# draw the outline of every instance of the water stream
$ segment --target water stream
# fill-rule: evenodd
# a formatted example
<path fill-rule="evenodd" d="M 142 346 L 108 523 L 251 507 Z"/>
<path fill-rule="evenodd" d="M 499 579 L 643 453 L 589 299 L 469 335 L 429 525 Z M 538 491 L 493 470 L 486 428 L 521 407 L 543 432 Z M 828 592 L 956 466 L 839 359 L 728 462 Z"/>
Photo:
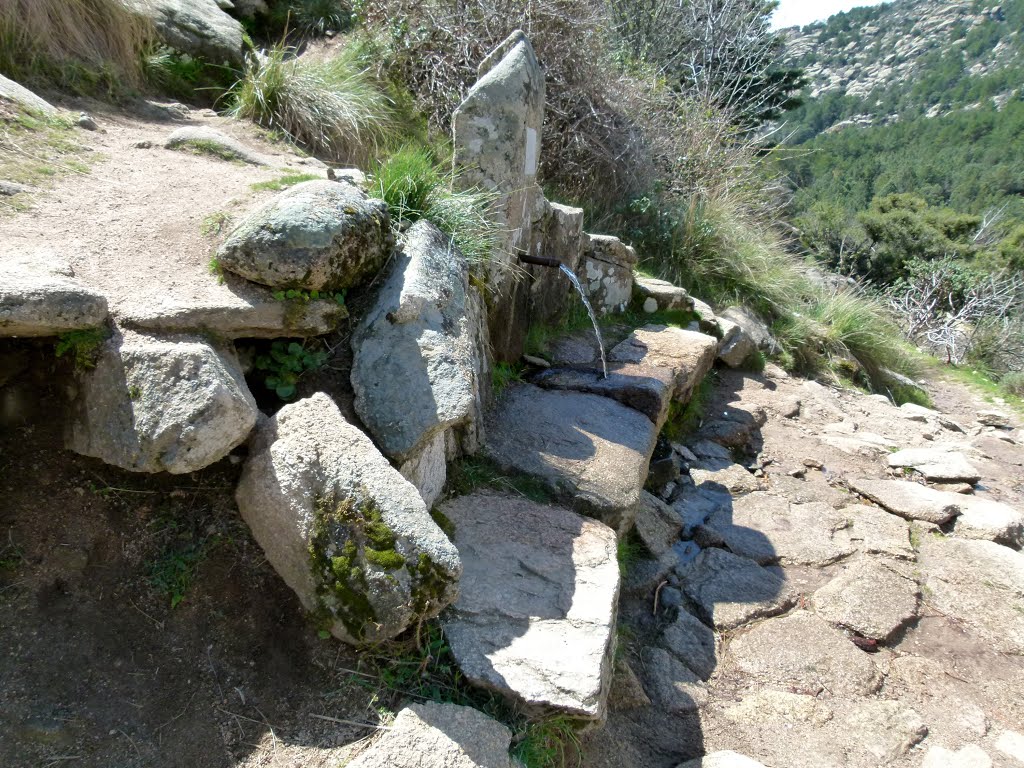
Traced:
<path fill-rule="evenodd" d="M 603 379 L 608 377 L 607 366 L 603 341 L 596 316 L 583 288 L 576 275 L 567 267 L 563 264 L 559 264 L 559 268 L 570 280 L 578 292 L 580 296 L 592 322 L 599 347 L 602 367 Z"/>

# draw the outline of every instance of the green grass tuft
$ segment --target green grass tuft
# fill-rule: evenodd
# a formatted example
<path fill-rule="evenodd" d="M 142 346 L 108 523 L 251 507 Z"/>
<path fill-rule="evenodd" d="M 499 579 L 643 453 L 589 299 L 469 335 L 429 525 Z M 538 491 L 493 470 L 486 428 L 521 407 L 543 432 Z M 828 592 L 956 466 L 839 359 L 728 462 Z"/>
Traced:
<path fill-rule="evenodd" d="M 447 492 L 450 497 L 467 495 L 481 488 L 491 488 L 502 491 L 517 494 L 537 503 L 550 503 L 553 499 L 553 493 L 549 487 L 534 477 L 504 472 L 493 462 L 483 457 L 476 456 L 463 458 L 449 467 Z"/>
<path fill-rule="evenodd" d="M 528 768 L 563 768 L 582 765 L 582 747 L 579 736 L 579 723 L 564 716 L 558 716 L 530 724 L 520 736 L 520 740 L 512 750 L 513 755 L 517 758 Z"/>
<path fill-rule="evenodd" d="M 303 182 L 320 179 L 320 175 L 307 173 L 289 173 L 275 179 L 254 183 L 249 187 L 254 191 L 280 191 Z"/>
<path fill-rule="evenodd" d="M 407 222 L 428 219 L 452 238 L 455 244 L 471 264 L 484 263 L 490 258 L 500 239 L 500 230 L 494 222 L 492 207 L 496 197 L 494 193 L 472 190 L 456 190 L 454 175 L 440 169 L 447 163 L 428 150 L 404 146 L 376 165 L 372 194 L 388 203 L 392 220 L 399 229 Z"/>

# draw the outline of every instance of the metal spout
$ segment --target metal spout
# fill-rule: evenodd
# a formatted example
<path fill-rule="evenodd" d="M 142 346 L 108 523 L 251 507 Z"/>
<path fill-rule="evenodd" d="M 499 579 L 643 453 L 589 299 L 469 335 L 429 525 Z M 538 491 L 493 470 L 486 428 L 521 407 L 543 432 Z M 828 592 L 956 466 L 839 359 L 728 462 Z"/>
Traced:
<path fill-rule="evenodd" d="M 521 262 L 552 268 L 559 268 L 562 263 L 558 260 L 553 258 L 541 256 L 534 256 L 527 253 L 519 253 L 518 258 Z"/>

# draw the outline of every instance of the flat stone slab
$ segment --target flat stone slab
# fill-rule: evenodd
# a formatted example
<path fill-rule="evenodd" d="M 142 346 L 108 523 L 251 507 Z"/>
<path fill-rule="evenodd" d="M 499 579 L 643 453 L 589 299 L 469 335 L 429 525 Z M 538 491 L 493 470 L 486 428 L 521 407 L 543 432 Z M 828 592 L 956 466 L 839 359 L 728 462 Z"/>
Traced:
<path fill-rule="evenodd" d="M 226 273 L 219 278 L 209 277 L 207 285 L 191 296 L 172 291 L 162 295 L 121 297 L 115 304 L 115 312 L 121 325 L 143 331 L 178 333 L 199 330 L 209 331 L 230 339 L 249 338 L 309 337 L 330 333 L 348 314 L 346 307 L 330 300 L 277 300 L 270 289 Z"/>
<path fill-rule="evenodd" d="M 646 648 L 643 655 L 646 689 L 653 702 L 661 709 L 671 713 L 681 713 L 695 711 L 708 702 L 707 688 L 691 670 L 672 655 L 660 648 Z"/>
<path fill-rule="evenodd" d="M 814 593 L 811 603 L 815 612 L 830 623 L 850 629 L 865 637 L 885 642 L 899 629 L 916 617 L 920 592 L 917 583 L 875 558 L 863 558 L 850 564 L 834 579 Z"/>
<path fill-rule="evenodd" d="M 680 569 L 681 589 L 696 605 L 702 617 L 717 630 L 732 629 L 755 619 L 773 616 L 783 612 L 794 604 L 795 597 L 782 579 L 753 561 L 713 547 L 702 551 L 692 563 Z"/>
<path fill-rule="evenodd" d="M 707 754 L 709 755 L 682 763 L 676 768 L 767 768 L 763 764 L 741 754 L 728 750 Z"/>
<path fill-rule="evenodd" d="M 229 160 L 234 160 L 260 166 L 271 164 L 270 159 L 247 147 L 236 139 L 218 130 L 205 126 L 184 126 L 173 131 L 164 141 L 163 146 L 168 149 L 185 149 L 213 155 Z"/>
<path fill-rule="evenodd" d="M 879 508 L 865 505 L 850 505 L 842 508 L 842 512 L 852 524 L 849 533 L 851 543 L 865 554 L 875 554 L 912 561 L 916 556 L 910 542 L 908 522 Z"/>
<path fill-rule="evenodd" d="M 591 394 L 545 390 L 528 384 L 514 384 L 509 387 L 487 420 L 485 452 L 505 470 L 522 472 L 539 478 L 558 493 L 573 498 L 574 504 L 617 529 L 633 517 L 639 503 L 657 433 L 653 423 L 645 416 L 611 399 Z"/>
<path fill-rule="evenodd" d="M 967 538 L 990 540 L 1017 549 L 1024 547 L 1024 514 L 1010 506 L 993 500 L 971 495 L 953 494 L 958 497 L 961 513 L 956 519 L 954 527 L 955 535 Z"/>
<path fill-rule="evenodd" d="M 899 451 L 890 455 L 887 460 L 888 466 L 896 468 L 912 468 L 922 474 L 926 479 L 934 481 L 962 481 L 974 483 L 980 479 L 981 475 L 962 453 L 932 448 L 911 448 Z"/>
<path fill-rule="evenodd" d="M 686 666 L 701 679 L 707 680 L 714 671 L 717 661 L 716 645 L 714 632 L 696 617 L 681 608 L 676 621 L 666 627 L 662 634 L 661 645 Z"/>
<path fill-rule="evenodd" d="M 450 647 L 463 673 L 476 684 L 494 690 L 535 712 L 559 712 L 586 719 L 603 720 L 611 678 L 611 657 L 616 621 L 619 581 L 615 533 L 605 525 L 559 507 L 536 504 L 525 499 L 486 491 L 448 501 L 440 507 L 455 527 L 454 541 L 464 565 L 459 598 L 443 619 Z"/>
<path fill-rule="evenodd" d="M 1024 554 L 989 541 L 924 536 L 920 546 L 919 561 L 925 602 L 947 615 L 962 622 L 1002 652 L 1024 655 Z"/>
<path fill-rule="evenodd" d="M 940 525 L 949 521 L 960 512 L 959 502 L 962 497 L 928 488 L 916 483 L 894 480 L 878 480 L 861 478 L 848 481 L 851 489 L 875 502 L 890 512 L 906 519 L 923 521 Z"/>
<path fill-rule="evenodd" d="M 690 476 L 698 487 L 710 488 L 727 492 L 736 496 L 754 492 L 760 489 L 760 485 L 757 479 L 744 467 L 735 463 L 716 460 L 710 460 L 691 467 Z"/>
<path fill-rule="evenodd" d="M 847 636 L 813 614 L 801 611 L 788 616 L 760 623 L 734 638 L 729 647 L 725 663 L 728 668 L 737 670 L 751 678 L 747 684 L 752 684 L 816 696 L 822 689 L 836 696 L 867 696 L 877 691 L 882 682 L 882 675 L 868 654 L 858 649 Z"/>
<path fill-rule="evenodd" d="M 0 285 L 0 336 L 54 336 L 70 331 L 101 326 L 107 320 L 108 310 L 106 297 L 74 278 L 70 267 L 56 256 L 49 254 L 52 258 L 5 260 L 0 263 L 0 271 L 3 275 Z"/>
<path fill-rule="evenodd" d="M 751 559 L 762 565 L 778 562 L 783 564 L 824 566 L 850 555 L 854 550 L 850 537 L 847 516 L 825 504 L 790 504 L 785 498 L 768 493 L 758 492 L 735 499 L 731 507 L 722 508 L 709 519 L 706 526 L 715 530 L 732 553 Z"/>
<path fill-rule="evenodd" d="M 514 768 L 518 764 L 508 755 L 512 734 L 508 728 L 473 708 L 453 704 L 428 701 L 411 705 L 401 710 L 389 728 L 381 733 L 368 749 L 346 764 L 350 768 Z"/>
<path fill-rule="evenodd" d="M 740 703 L 726 709 L 725 714 L 728 719 L 738 724 L 751 723 L 777 725 L 781 724 L 810 723 L 821 726 L 834 718 L 834 711 L 814 696 L 767 689 L 762 689 L 744 696 Z"/>
<path fill-rule="evenodd" d="M 906 708 L 900 701 L 884 700 L 868 700 L 860 702 L 847 716 L 844 725 L 855 740 L 859 748 L 875 759 L 872 765 L 890 765 L 905 755 L 928 735 L 929 729 L 916 710 Z"/>
<path fill-rule="evenodd" d="M 993 762 L 986 752 L 980 747 L 976 745 L 967 745 L 956 751 L 950 750 L 940 746 L 931 747 L 925 755 L 921 768 L 992 768 Z"/>

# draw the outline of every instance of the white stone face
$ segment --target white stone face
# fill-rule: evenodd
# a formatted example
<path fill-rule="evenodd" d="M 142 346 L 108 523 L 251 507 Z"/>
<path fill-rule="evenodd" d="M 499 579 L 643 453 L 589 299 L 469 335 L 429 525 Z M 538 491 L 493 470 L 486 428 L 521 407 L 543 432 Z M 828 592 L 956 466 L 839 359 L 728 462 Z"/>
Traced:
<path fill-rule="evenodd" d="M 538 166 L 538 149 L 537 132 L 534 128 L 526 127 L 526 140 L 525 163 L 524 174 L 528 177 L 536 175 Z"/>
<path fill-rule="evenodd" d="M 658 307 L 658 303 L 656 299 L 652 297 L 648 297 L 644 302 L 643 307 L 644 312 L 649 313 L 653 313 L 657 311 Z"/>

